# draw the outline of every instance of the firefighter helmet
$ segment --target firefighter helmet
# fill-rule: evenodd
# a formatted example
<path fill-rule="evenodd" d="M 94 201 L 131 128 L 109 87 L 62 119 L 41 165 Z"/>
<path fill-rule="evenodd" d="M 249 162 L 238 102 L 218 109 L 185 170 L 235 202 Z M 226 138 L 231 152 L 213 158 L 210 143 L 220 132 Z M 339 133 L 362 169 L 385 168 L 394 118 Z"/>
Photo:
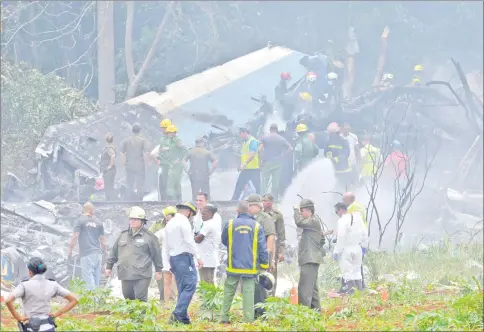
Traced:
<path fill-rule="evenodd" d="M 299 206 L 301 208 L 314 208 L 314 202 L 312 200 L 308 199 L 302 199 Z"/>
<path fill-rule="evenodd" d="M 337 124 L 339 123 L 333 122 L 329 124 L 327 128 L 328 133 L 335 133 L 339 131 L 340 129 L 339 125 Z"/>
<path fill-rule="evenodd" d="M 177 131 L 177 127 L 174 125 L 172 124 L 168 126 L 165 131 L 167 133 L 176 133 Z"/>
<path fill-rule="evenodd" d="M 291 80 L 291 74 L 288 72 L 282 72 L 280 75 L 281 80 Z"/>
<path fill-rule="evenodd" d="M 306 75 L 306 79 L 307 81 L 312 82 L 316 81 L 317 77 L 316 73 L 312 72 L 308 72 Z"/>
<path fill-rule="evenodd" d="M 296 126 L 296 132 L 298 133 L 302 132 L 306 132 L 308 129 L 307 125 L 302 123 L 301 123 Z"/>
<path fill-rule="evenodd" d="M 307 92 L 303 92 L 299 93 L 299 95 L 300 99 L 307 102 L 311 102 L 312 100 L 312 95 Z"/>
<path fill-rule="evenodd" d="M 170 119 L 163 119 L 160 123 L 160 127 L 162 128 L 166 128 L 171 125 L 172 125 L 172 123 Z"/>

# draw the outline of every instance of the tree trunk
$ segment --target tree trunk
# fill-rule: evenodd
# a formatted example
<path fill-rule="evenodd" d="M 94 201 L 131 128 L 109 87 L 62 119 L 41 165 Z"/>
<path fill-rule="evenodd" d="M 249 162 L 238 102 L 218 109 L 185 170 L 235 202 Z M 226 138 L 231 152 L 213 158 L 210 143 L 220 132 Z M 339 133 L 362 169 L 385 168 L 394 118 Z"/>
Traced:
<path fill-rule="evenodd" d="M 133 80 L 129 84 L 126 95 L 125 99 L 128 100 L 134 97 L 137 91 L 139 84 L 151 62 L 152 59 L 155 53 L 169 19 L 172 14 L 176 1 L 171 1 L 168 5 L 162 21 L 159 26 L 157 32 L 153 41 L 150 49 L 140 69 L 136 75 L 135 73 Z M 126 32 L 126 37 L 130 36 L 133 34 L 130 32 Z M 126 54 L 126 59 L 128 56 Z M 125 27 L 128 28 L 128 25 Z"/>
<path fill-rule="evenodd" d="M 98 60 L 98 93 L 99 105 L 101 109 L 106 107 L 115 103 L 115 93 L 114 89 L 115 85 L 115 63 L 114 40 L 114 1 L 99 1 L 96 3 L 97 7 L 97 26 L 99 38 L 97 42 Z"/>

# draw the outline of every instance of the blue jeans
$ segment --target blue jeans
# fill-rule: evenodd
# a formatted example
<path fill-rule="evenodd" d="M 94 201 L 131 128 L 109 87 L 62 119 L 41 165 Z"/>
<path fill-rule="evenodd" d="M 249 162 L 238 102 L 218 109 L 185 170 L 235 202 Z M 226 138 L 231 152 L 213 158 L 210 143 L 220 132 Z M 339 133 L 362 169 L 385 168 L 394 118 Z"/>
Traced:
<path fill-rule="evenodd" d="M 197 282 L 197 273 L 194 260 L 192 255 L 188 253 L 183 253 L 176 256 L 170 256 L 170 261 L 171 271 L 174 275 L 176 280 L 178 291 L 178 298 L 177 303 L 172 315 L 172 320 L 188 324 L 191 322 L 188 316 L 188 307 L 196 290 Z"/>
<path fill-rule="evenodd" d="M 89 255 L 81 257 L 80 262 L 82 273 L 82 278 L 85 282 L 86 286 L 85 286 L 87 290 L 93 290 L 99 286 L 101 274 L 102 257 L 102 253 L 94 253 Z"/>

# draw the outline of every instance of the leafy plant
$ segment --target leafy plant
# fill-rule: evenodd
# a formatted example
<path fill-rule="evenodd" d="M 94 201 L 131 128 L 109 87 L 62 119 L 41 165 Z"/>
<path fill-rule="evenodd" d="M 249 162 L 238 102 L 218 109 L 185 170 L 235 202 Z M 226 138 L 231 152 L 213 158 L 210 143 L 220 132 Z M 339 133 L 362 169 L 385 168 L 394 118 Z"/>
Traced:
<path fill-rule="evenodd" d="M 200 310 L 200 318 L 205 320 L 214 321 L 218 319 L 222 308 L 224 292 L 223 294 L 223 287 L 217 285 L 211 284 L 201 281 L 198 288 L 198 292 L 200 296 L 201 303 Z"/>

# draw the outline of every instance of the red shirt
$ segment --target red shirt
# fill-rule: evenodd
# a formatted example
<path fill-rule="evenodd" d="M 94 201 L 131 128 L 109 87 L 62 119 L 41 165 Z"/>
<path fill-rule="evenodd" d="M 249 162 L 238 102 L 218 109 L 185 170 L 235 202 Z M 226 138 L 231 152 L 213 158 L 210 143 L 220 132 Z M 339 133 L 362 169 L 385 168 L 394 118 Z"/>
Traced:
<path fill-rule="evenodd" d="M 398 178 L 401 176 L 405 179 L 407 179 L 406 168 L 407 163 L 408 161 L 408 157 L 402 152 L 398 151 L 394 151 L 386 158 L 385 163 L 385 167 L 390 166 L 389 168 L 394 170 L 394 174 L 396 180 Z"/>

